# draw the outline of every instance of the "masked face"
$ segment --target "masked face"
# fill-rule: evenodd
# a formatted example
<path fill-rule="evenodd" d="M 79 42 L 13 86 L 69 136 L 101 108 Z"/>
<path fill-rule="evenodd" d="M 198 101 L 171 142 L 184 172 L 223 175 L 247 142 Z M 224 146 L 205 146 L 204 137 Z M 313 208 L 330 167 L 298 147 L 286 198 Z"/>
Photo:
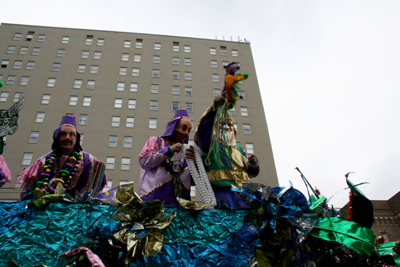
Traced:
<path fill-rule="evenodd" d="M 76 136 L 76 131 L 73 127 L 69 126 L 63 126 L 60 131 L 59 135 L 58 136 L 59 145 L 62 151 L 61 152 L 66 155 L 71 154 L 74 149 L 75 144 L 77 135 Z"/>
<path fill-rule="evenodd" d="M 171 137 L 173 142 L 178 143 L 182 143 L 182 144 L 186 141 L 189 136 L 192 126 L 191 120 L 183 118 L 179 122 L 175 127 L 173 133 Z"/>

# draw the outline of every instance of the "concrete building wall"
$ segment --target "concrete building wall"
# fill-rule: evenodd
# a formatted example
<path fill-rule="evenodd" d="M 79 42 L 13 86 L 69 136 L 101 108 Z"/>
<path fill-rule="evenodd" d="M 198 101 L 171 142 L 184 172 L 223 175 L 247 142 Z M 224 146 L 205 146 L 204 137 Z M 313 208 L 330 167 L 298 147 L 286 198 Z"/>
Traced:
<path fill-rule="evenodd" d="M 21 165 L 25 153 L 33 153 L 31 162 L 50 151 L 53 131 L 58 127 L 63 113 L 73 113 L 79 122 L 81 115 L 88 115 L 86 125 L 78 125 L 78 131 L 84 136 L 82 146 L 84 150 L 93 154 L 100 160 L 106 162 L 108 157 L 115 157 L 115 165 L 113 169 L 107 169 L 106 173 L 114 188 L 122 181 L 134 181 L 138 188 L 140 168 L 138 162 L 138 155 L 148 137 L 163 134 L 166 123 L 173 117 L 172 102 L 178 102 L 183 109 L 186 104 L 192 104 L 194 110 L 189 113 L 195 127 L 204 111 L 213 102 L 214 90 L 222 90 L 225 71 L 222 65 L 232 61 L 240 62 L 242 71 L 251 75 L 240 87 L 245 96 L 239 100 L 233 117 L 238 127 L 237 139 L 244 148 L 247 144 L 253 144 L 254 152 L 260 157 L 261 173 L 254 181 L 274 186 L 278 183 L 271 145 L 253 58 L 250 43 L 146 34 L 20 25 L 2 23 L 0 27 L 0 61 L 9 60 L 8 66 L 0 68 L 0 81 L 7 83 L 9 76 L 16 76 L 14 84 L 7 84 L 0 89 L 0 93 L 9 93 L 8 97 L 0 99 L 0 109 L 7 109 L 12 105 L 15 93 L 24 93 L 25 105 L 20 113 L 19 128 L 15 135 L 7 137 L 3 155 L 9 165 L 13 178 L 13 184 L 6 184 L 0 191 L 0 199 L 18 199 L 19 190 L 14 185 L 16 178 L 28 165 Z M 130 170 L 121 170 L 121 158 L 130 158 Z M 109 147 L 109 136 L 118 136 L 117 147 Z M 39 136 L 34 144 L 29 142 L 30 132 L 39 132 Z M 124 137 L 132 137 L 132 147 L 124 148 Z M 44 122 L 35 122 L 38 112 L 45 112 Z M 157 129 L 149 129 L 149 119 L 157 119 Z M 134 118 L 134 128 L 126 127 L 126 118 Z M 112 127 L 112 117 L 120 117 L 119 127 Z M 158 101 L 158 110 L 150 110 L 150 101 Z M 243 128 L 244 123 L 251 126 L 251 134 L 245 134 Z M 179 86 L 180 90 L 179 96 L 172 94 L 172 86 Z M 29 77 L 28 85 L 20 85 L 21 77 Z M 42 104 L 43 95 L 51 95 L 48 104 Z M 114 108 L 116 99 L 122 99 L 122 108 Z M 134 110 L 128 107 L 129 100 L 137 100 Z M 124 91 L 117 91 L 117 83 L 125 83 Z M 152 85 L 159 85 L 159 93 L 151 93 Z M 70 105 L 71 96 L 78 97 L 77 105 Z M 87 89 L 88 80 L 96 82 L 93 89 Z M 185 87 L 192 87 L 192 95 L 185 95 Z M 90 106 L 83 106 L 84 98 L 91 98 Z M 138 86 L 137 92 L 132 92 L 129 87 L 132 83 Z M 247 108 L 248 116 L 241 116 L 241 107 Z M 86 69 L 83 73 L 78 73 L 79 65 L 85 65 Z M 82 84 L 80 88 L 74 88 L 74 82 L 81 80 Z M 28 62 L 34 62 L 34 69 L 26 69 Z M 120 68 L 127 68 L 127 75 L 120 75 Z M 132 69 L 139 69 L 139 76 L 132 76 Z M 179 79 L 173 79 L 173 71 L 179 71 Z M 13 68 L 16 61 L 21 61 L 21 67 L 17 69 Z M 153 70 L 159 70 L 159 78 L 153 77 Z M 40 48 L 39 55 L 32 55 L 32 50 Z M 27 40 L 28 32 L 34 32 L 32 40 Z M 122 60 L 123 54 L 129 54 L 128 62 Z M 93 66 L 98 66 L 97 73 L 90 73 Z M 53 70 L 54 64 L 61 64 L 58 71 Z M 213 81 L 213 74 L 219 76 L 219 82 Z M 15 34 L 21 34 L 20 40 L 14 40 Z M 131 41 L 130 47 L 124 47 L 125 41 Z M 154 63 L 154 56 L 159 56 L 160 62 Z M 191 73 L 191 79 L 185 79 L 185 73 Z M 155 44 L 160 44 L 161 50 L 155 50 Z M 179 65 L 173 64 L 175 58 L 179 58 Z M 26 54 L 21 54 L 21 49 L 27 48 Z M 40 41 L 40 35 L 45 35 L 44 42 Z M 59 57 L 60 50 L 64 50 L 64 55 Z M 190 65 L 185 64 L 185 59 L 191 61 Z M 47 84 L 55 79 L 54 86 Z M 189 137 L 192 141 L 195 128 Z M 92 39 L 91 44 L 86 44 L 87 39 Z M 89 53 L 87 58 L 81 57 L 85 53 Z M 141 40 L 141 47 L 135 44 Z M 94 57 L 101 52 L 101 58 Z M 212 62 L 217 64 L 217 68 L 213 67 Z"/>

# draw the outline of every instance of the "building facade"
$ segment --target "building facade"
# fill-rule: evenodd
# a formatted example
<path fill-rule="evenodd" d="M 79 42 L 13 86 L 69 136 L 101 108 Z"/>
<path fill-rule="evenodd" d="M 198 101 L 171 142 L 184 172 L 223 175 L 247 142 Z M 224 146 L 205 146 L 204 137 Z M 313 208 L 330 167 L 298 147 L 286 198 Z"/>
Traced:
<path fill-rule="evenodd" d="M 161 136 L 177 108 L 186 108 L 193 122 L 194 128 L 189 138 L 193 140 L 194 131 L 201 116 L 207 107 L 212 104 L 214 96 L 220 92 L 224 85 L 225 65 L 233 61 L 241 63 L 241 71 L 249 74 L 249 78 L 239 85 L 241 98 L 234 110 L 230 111 L 236 124 L 238 142 L 250 153 L 255 153 L 260 159 L 261 173 L 253 181 L 278 187 L 278 182 L 267 125 L 251 49 L 250 43 L 147 34 L 20 25 L 2 23 L 0 27 L 0 82 L 6 83 L 0 90 L 0 109 L 8 109 L 22 93 L 26 102 L 19 116 L 19 128 L 15 134 L 7 137 L 3 155 L 9 165 L 14 183 L 5 185 L 0 190 L 0 199 L 18 200 L 20 190 L 15 183 L 17 176 L 36 159 L 50 151 L 53 131 L 57 128 L 63 115 L 67 113 L 76 116 L 83 149 L 106 163 L 106 172 L 110 188 L 132 180 L 138 188 L 140 168 L 138 156 L 148 136 Z"/>

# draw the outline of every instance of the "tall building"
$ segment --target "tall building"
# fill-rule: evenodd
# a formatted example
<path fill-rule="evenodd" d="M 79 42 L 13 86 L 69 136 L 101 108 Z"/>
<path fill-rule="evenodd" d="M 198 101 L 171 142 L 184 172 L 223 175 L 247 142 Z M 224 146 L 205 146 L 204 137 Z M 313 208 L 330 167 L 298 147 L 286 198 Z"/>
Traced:
<path fill-rule="evenodd" d="M 134 181 L 138 191 L 140 167 L 138 163 L 138 155 L 149 136 L 159 136 L 163 134 L 167 122 L 172 119 L 177 108 L 187 108 L 195 128 L 202 114 L 223 87 L 225 71 L 223 66 L 233 61 L 239 62 L 243 71 L 251 76 L 240 85 L 240 99 L 235 109 L 230 111 L 236 124 L 238 142 L 250 153 L 255 153 L 260 159 L 261 173 L 252 181 L 277 187 L 278 181 L 254 63 L 249 43 L 161 35 L 21 25 L 2 23 L 0 27 L 0 82 L 6 83 L 0 90 L 0 109 L 8 109 L 23 93 L 26 103 L 20 114 L 18 131 L 13 135 L 7 137 L 3 155 L 9 165 L 14 183 L 5 185 L 0 190 L 0 199 L 18 199 L 20 190 L 15 183 L 17 176 L 36 159 L 50 151 L 53 131 L 58 127 L 63 114 L 72 114 L 77 118 L 78 130 L 82 136 L 82 148 L 106 163 L 106 172 L 109 182 L 108 187 L 115 187 L 127 181 Z M 190 136 L 192 142 L 194 134 L 194 128 Z"/>

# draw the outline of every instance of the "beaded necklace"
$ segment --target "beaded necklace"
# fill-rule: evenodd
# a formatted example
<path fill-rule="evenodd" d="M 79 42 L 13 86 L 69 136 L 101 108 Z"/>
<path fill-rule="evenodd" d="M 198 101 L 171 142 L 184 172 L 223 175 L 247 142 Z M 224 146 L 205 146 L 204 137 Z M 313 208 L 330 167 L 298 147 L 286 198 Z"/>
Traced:
<path fill-rule="evenodd" d="M 59 164 L 60 156 L 57 156 L 56 151 L 52 151 L 51 156 L 45 160 L 45 163 L 42 169 L 39 180 L 36 184 L 36 186 L 40 191 L 44 191 L 47 194 L 55 194 L 55 188 L 60 181 L 65 188 L 68 188 L 71 182 L 72 177 L 73 177 L 78 169 L 80 163 L 82 158 L 82 152 L 79 148 L 79 151 L 73 151 L 69 156 L 63 166 L 59 169 Z"/>

